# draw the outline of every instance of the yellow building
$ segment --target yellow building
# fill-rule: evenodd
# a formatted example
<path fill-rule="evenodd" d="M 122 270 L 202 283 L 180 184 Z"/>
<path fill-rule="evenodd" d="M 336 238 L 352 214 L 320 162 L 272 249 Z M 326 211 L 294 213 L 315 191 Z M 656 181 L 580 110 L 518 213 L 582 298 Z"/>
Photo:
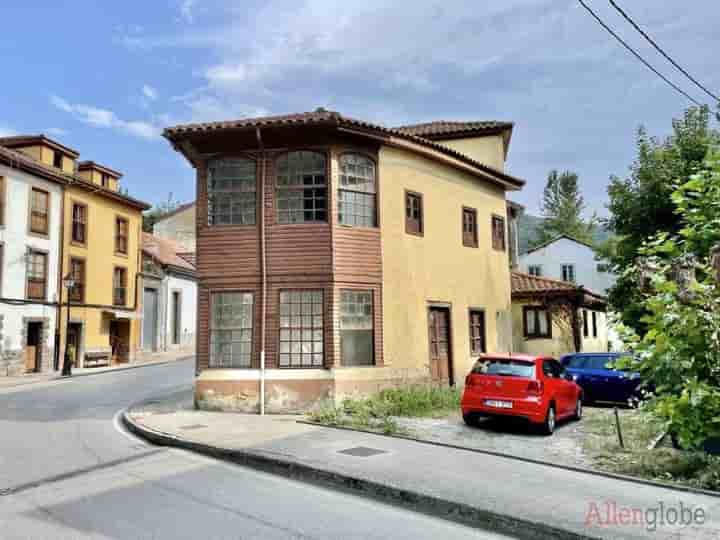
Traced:
<path fill-rule="evenodd" d="M 119 193 L 121 173 L 94 162 L 85 161 L 78 164 L 75 181 L 66 187 L 64 201 L 64 215 L 63 276 L 71 276 L 76 285 L 70 290 L 70 322 L 67 326 L 67 290 L 63 291 L 63 304 L 61 321 L 61 342 L 63 351 L 68 329 L 72 356 L 76 367 L 102 364 L 130 362 L 140 347 L 141 320 L 140 315 L 140 257 L 142 225 L 142 211 L 148 208 L 147 204 Z"/>
<path fill-rule="evenodd" d="M 277 412 L 307 410 L 319 402 L 415 382 L 460 385 L 480 353 L 507 352 L 512 347 L 510 269 L 507 192 L 519 190 L 525 182 L 504 172 L 512 125 L 507 122 L 434 122 L 391 129 L 321 109 L 310 113 L 174 127 L 165 130 L 165 137 L 197 168 L 197 233 L 198 307 L 196 404 L 203 408 Z"/>
<path fill-rule="evenodd" d="M 4 138 L 3 144 L 60 173 L 65 180 L 60 213 L 59 257 L 62 262 L 57 278 L 71 276 L 76 285 L 69 291 L 61 284 L 57 295 L 50 299 L 50 305 L 59 307 L 55 330 L 59 345 L 56 349 L 55 366 L 62 365 L 68 328 L 72 355 L 75 367 L 131 361 L 139 348 L 141 328 L 139 291 L 143 289 L 140 281 L 142 212 L 150 206 L 120 192 L 121 173 L 91 161 L 78 162 L 79 153 L 43 135 Z M 67 313 L 68 292 L 70 297 L 70 319 L 68 324 Z"/>

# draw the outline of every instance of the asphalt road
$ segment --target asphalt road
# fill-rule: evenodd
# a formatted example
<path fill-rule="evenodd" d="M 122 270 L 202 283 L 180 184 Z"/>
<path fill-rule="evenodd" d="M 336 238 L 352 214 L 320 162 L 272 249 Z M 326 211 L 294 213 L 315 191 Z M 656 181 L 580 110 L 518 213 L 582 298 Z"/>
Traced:
<path fill-rule="evenodd" d="M 314 539 L 452 539 L 459 538 L 498 539 L 505 538 L 351 495 L 332 491 L 199 456 L 185 451 L 150 446 L 123 431 L 117 422 L 117 412 L 132 403 L 178 390 L 192 383 L 193 364 L 189 361 L 0 390 L 0 539 L 15 539 L 200 539 L 291 538 Z"/>

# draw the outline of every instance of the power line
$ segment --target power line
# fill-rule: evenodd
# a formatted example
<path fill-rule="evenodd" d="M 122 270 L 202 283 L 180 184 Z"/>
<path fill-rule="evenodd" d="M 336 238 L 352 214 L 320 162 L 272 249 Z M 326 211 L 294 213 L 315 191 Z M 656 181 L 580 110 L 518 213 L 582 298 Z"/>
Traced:
<path fill-rule="evenodd" d="M 618 41 L 639 60 L 648 68 L 652 71 L 669 85 L 699 107 L 703 105 L 684 91 L 663 75 L 655 68 L 650 64 L 618 35 L 582 0 L 577 0 L 593 17 L 600 25 Z"/>
<path fill-rule="evenodd" d="M 632 18 L 613 0 L 609 0 L 610 4 L 663 56 L 674 66 L 697 86 L 716 101 L 720 102 L 720 98 L 709 90 L 694 78 L 665 52 L 646 32 L 642 30 Z"/>

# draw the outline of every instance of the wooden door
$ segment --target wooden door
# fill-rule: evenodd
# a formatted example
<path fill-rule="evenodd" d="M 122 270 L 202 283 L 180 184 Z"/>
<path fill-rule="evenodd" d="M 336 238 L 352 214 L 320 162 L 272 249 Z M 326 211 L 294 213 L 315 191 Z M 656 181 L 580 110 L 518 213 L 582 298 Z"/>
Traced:
<path fill-rule="evenodd" d="M 37 346 L 33 345 L 27 345 L 25 348 L 25 369 L 27 373 L 36 371 L 37 361 Z"/>
<path fill-rule="evenodd" d="M 430 371 L 433 381 L 450 384 L 452 383 L 451 372 L 450 325 L 449 309 L 445 308 L 429 308 L 429 337 L 430 359 Z"/>
<path fill-rule="evenodd" d="M 40 353 L 42 349 L 41 336 L 42 323 L 36 322 L 29 322 L 27 328 L 27 332 L 25 352 L 25 366 L 26 372 L 32 372 L 39 371 L 40 367 Z"/>

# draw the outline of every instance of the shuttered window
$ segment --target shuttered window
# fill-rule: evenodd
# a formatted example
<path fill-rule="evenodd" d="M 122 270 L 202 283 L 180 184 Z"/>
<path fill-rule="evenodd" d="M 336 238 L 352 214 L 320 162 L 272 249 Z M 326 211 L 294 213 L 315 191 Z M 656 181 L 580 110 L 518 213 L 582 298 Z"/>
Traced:
<path fill-rule="evenodd" d="M 125 306 L 127 298 L 127 270 L 123 267 L 115 267 L 113 275 L 113 305 L 118 306 Z"/>
<path fill-rule="evenodd" d="M 279 157 L 276 163 L 277 173 L 276 181 L 277 191 L 277 222 L 281 224 L 289 224 L 307 222 L 327 222 L 327 181 L 326 158 L 323 153 L 308 151 L 288 152 Z"/>
<path fill-rule="evenodd" d="M 72 240 L 73 242 L 85 245 L 87 241 L 87 206 L 79 203 L 73 203 L 72 212 Z"/>
<path fill-rule="evenodd" d="M 406 191 L 405 196 L 405 217 L 406 233 L 422 236 L 424 232 L 423 199 L 422 195 L 414 192 Z"/>
<path fill-rule="evenodd" d="M 364 155 L 348 153 L 340 156 L 340 187 L 338 191 L 338 219 L 341 224 L 354 226 L 373 227 L 377 226 L 376 207 L 376 169 L 374 161 Z"/>
<path fill-rule="evenodd" d="M 115 248 L 116 253 L 123 254 L 127 255 L 128 251 L 128 231 L 129 227 L 128 220 L 124 218 L 118 217 L 116 219 Z"/>
<path fill-rule="evenodd" d="M 322 367 L 324 363 L 324 323 L 323 290 L 305 290 L 301 291 L 280 291 L 280 307 L 279 366 L 285 368 L 301 368 Z"/>
<path fill-rule="evenodd" d="M 43 190 L 32 188 L 31 193 L 30 224 L 30 231 L 34 233 L 48 235 L 49 227 L 49 193 Z"/>
<path fill-rule="evenodd" d="M 493 215 L 491 223 L 492 227 L 492 243 L 493 249 L 501 251 L 505 251 L 506 247 L 505 232 L 505 220 L 502 216 Z"/>
<path fill-rule="evenodd" d="M 209 365 L 213 368 L 251 368 L 252 356 L 252 348 L 254 305 L 254 294 L 245 292 L 218 292 L 211 295 L 211 307 L 212 311 L 210 341 L 210 354 Z"/>
<path fill-rule="evenodd" d="M 462 210 L 462 231 L 463 245 L 467 247 L 478 247 L 477 222 L 477 213 L 476 209 L 464 207 Z"/>
<path fill-rule="evenodd" d="M 342 290 L 341 294 L 340 317 L 341 349 L 342 366 L 369 366 L 374 365 L 373 312 L 373 291 L 351 290 Z"/>
<path fill-rule="evenodd" d="M 208 225 L 255 225 L 257 211 L 256 192 L 257 188 L 256 169 L 255 161 L 248 159 L 224 159 L 210 161 L 208 168 Z"/>
<path fill-rule="evenodd" d="M 485 313 L 481 310 L 470 310 L 469 315 L 469 326 L 470 346 L 471 354 L 477 355 L 486 352 L 485 333 Z"/>
<path fill-rule="evenodd" d="M 69 294 L 71 300 L 75 302 L 84 302 L 85 298 L 86 280 L 85 262 L 83 259 L 75 258 L 70 258 L 69 272 L 74 282 L 74 286 L 70 289 Z"/>
<path fill-rule="evenodd" d="M 27 299 L 46 300 L 47 288 L 47 254 L 39 251 L 30 250 L 27 255 Z"/>

